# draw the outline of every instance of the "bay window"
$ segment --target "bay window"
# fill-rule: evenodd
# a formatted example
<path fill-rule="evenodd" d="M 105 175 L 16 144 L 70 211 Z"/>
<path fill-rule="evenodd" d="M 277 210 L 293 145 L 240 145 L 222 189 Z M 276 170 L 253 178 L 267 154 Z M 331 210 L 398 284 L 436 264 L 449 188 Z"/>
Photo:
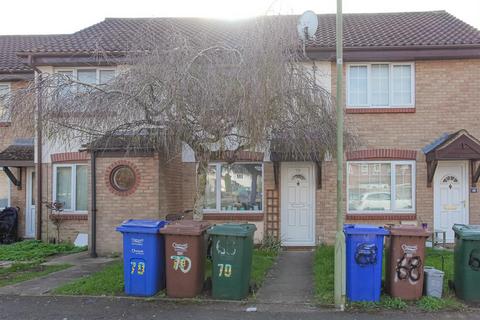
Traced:
<path fill-rule="evenodd" d="M 54 166 L 53 189 L 53 200 L 62 203 L 64 211 L 87 211 L 87 203 L 88 199 L 87 188 L 87 166 L 78 164 L 60 164 Z"/>
<path fill-rule="evenodd" d="M 372 107 L 376 108 L 389 107 L 414 107 L 414 67 L 413 63 L 367 63 L 365 64 L 349 64 L 347 67 L 347 107 Z"/>
<path fill-rule="evenodd" d="M 207 181 L 205 196 L 205 212 L 261 212 L 263 209 L 263 165 L 260 163 L 235 163 L 231 164 L 219 163 L 214 164 L 210 164 L 208 168 Z"/>
<path fill-rule="evenodd" d="M 347 187 L 348 209 L 348 213 L 399 213 L 403 212 L 410 213 L 415 211 L 415 165 L 414 161 L 356 161 L 347 163 Z"/>

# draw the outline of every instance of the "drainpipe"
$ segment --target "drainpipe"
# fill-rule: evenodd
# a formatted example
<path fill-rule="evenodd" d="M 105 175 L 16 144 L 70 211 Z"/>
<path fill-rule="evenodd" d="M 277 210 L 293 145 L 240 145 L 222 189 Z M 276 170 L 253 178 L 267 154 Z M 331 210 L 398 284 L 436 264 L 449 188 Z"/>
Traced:
<path fill-rule="evenodd" d="M 91 228 L 90 232 L 91 236 L 90 253 L 91 258 L 97 258 L 96 245 L 96 215 L 97 211 L 96 206 L 96 151 L 92 149 L 91 154 L 91 160 L 90 158 L 91 164 L 90 168 L 91 174 Z"/>
<path fill-rule="evenodd" d="M 35 165 L 37 188 L 36 218 L 36 234 L 35 236 L 37 240 L 41 240 L 42 236 L 42 216 L 43 206 L 42 201 L 43 199 L 42 184 L 43 179 L 42 170 L 42 114 L 41 85 L 42 73 L 35 65 L 33 56 L 29 54 L 28 59 L 28 65 L 37 73 L 36 82 L 36 110 L 37 114 L 36 119 L 36 137 L 37 161 Z"/>

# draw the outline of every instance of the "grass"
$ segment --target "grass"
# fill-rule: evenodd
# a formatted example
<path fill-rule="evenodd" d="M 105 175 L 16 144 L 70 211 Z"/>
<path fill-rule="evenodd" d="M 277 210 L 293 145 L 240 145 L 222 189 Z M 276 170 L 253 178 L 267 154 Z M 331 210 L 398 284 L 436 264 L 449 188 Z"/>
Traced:
<path fill-rule="evenodd" d="M 69 295 L 109 295 L 107 296 L 119 295 L 123 293 L 124 282 L 123 277 L 123 261 L 117 261 L 111 264 L 110 264 L 103 269 L 89 276 L 78 279 L 54 290 L 55 293 Z"/>
<path fill-rule="evenodd" d="M 58 288 L 54 292 L 58 294 L 73 295 L 96 295 L 98 296 L 105 295 L 109 296 L 122 295 L 124 290 L 123 269 L 123 261 L 117 261 L 107 266 L 102 270 L 95 273 L 89 276 L 76 280 Z M 257 288 L 262 284 L 266 274 L 275 261 L 277 254 L 269 250 L 263 250 L 255 249 L 253 255 L 251 275 L 251 284 L 253 288 Z M 211 263 L 207 260 L 205 274 L 205 278 L 211 277 Z"/>
<path fill-rule="evenodd" d="M 64 253 L 73 253 L 86 250 L 86 247 L 76 247 L 72 244 L 50 244 L 34 240 L 28 240 L 6 245 L 0 245 L 0 261 L 43 261 L 47 257 L 55 254 Z"/>
<path fill-rule="evenodd" d="M 39 262 L 35 262 L 33 263 L 15 263 L 9 267 L 0 269 L 0 287 L 9 285 L 21 282 L 46 275 L 55 272 L 71 267 L 69 264 L 55 265 L 44 266 L 39 264 Z"/>
<path fill-rule="evenodd" d="M 445 271 L 443 299 L 439 299 L 431 297 L 423 297 L 416 302 L 407 302 L 397 298 L 393 298 L 383 294 L 379 303 L 365 302 L 361 302 L 349 303 L 349 308 L 363 310 L 367 311 L 372 310 L 405 310 L 410 307 L 413 307 L 428 312 L 444 310 L 459 310 L 464 308 L 465 306 L 455 298 L 454 292 L 448 286 L 448 282 L 453 280 L 453 252 L 450 251 L 427 248 L 426 253 L 425 265 L 434 267 L 434 268 Z M 321 246 L 316 249 L 314 266 L 315 296 L 319 304 L 324 305 L 332 305 L 334 302 L 334 250 L 332 246 Z"/>

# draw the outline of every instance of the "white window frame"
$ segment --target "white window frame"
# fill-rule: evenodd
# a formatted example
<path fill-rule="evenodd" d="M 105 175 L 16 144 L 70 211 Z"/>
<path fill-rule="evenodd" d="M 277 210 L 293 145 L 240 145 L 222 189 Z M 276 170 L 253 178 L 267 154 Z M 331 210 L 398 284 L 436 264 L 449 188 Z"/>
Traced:
<path fill-rule="evenodd" d="M 115 77 L 117 74 L 117 69 L 113 67 L 76 67 L 72 68 L 57 68 L 53 71 L 56 73 L 65 72 L 72 72 L 73 78 L 78 81 L 78 70 L 96 70 L 96 85 L 100 85 L 100 72 L 103 71 L 114 71 Z"/>
<path fill-rule="evenodd" d="M 87 164 L 80 163 L 76 164 L 53 164 L 53 176 L 52 197 L 53 201 L 56 201 L 57 187 L 57 168 L 68 167 L 66 168 L 71 168 L 71 175 L 72 173 L 71 182 L 71 188 L 72 192 L 71 199 L 71 209 L 64 209 L 61 213 L 88 213 L 88 209 L 86 210 L 76 210 L 76 186 L 77 176 L 76 172 L 77 166 L 87 166 Z M 87 208 L 88 206 L 88 198 L 87 200 Z M 88 184 L 87 187 L 88 189 Z"/>
<path fill-rule="evenodd" d="M 229 164 L 226 162 L 213 162 L 209 163 L 209 166 L 215 166 L 216 170 L 215 172 L 216 176 L 215 180 L 216 186 L 215 184 L 216 196 L 216 209 L 211 209 L 205 208 L 203 209 L 204 213 L 222 213 L 231 214 L 229 213 L 236 214 L 240 213 L 243 214 L 248 214 L 263 213 L 264 208 L 265 204 L 265 195 L 264 191 L 265 187 L 264 172 L 264 163 L 260 162 L 248 162 L 246 161 L 242 162 L 235 162 L 231 164 L 245 164 L 262 165 L 262 210 L 222 210 L 221 207 L 221 166 Z"/>
<path fill-rule="evenodd" d="M 387 108 L 415 108 L 415 64 L 412 62 L 371 62 L 367 63 L 347 63 L 346 82 L 346 99 L 347 103 L 346 107 L 349 109 L 364 108 Z M 389 104 L 384 106 L 373 106 L 371 96 L 372 96 L 371 85 L 372 78 L 371 77 L 371 65 L 384 64 L 389 65 Z M 392 90 L 393 86 L 393 66 L 411 66 L 411 104 L 393 104 L 393 94 Z M 350 68 L 355 66 L 360 66 L 367 67 L 367 103 L 360 105 L 352 105 L 350 99 L 349 90 L 350 92 Z"/>
<path fill-rule="evenodd" d="M 377 163 L 381 164 L 386 163 L 390 164 L 391 168 L 391 188 L 390 193 L 391 197 L 391 209 L 383 211 L 377 211 L 355 210 L 351 211 L 349 207 L 350 191 L 349 184 L 350 174 L 347 174 L 347 182 L 346 186 L 347 192 L 346 205 L 348 214 L 377 214 L 381 215 L 390 214 L 409 214 L 416 213 L 416 161 L 412 160 L 402 160 L 382 161 L 378 161 L 373 160 L 369 161 L 347 161 L 347 173 L 351 172 L 350 171 L 350 164 L 377 164 Z M 412 166 L 412 209 L 395 209 L 396 184 L 396 165 L 401 165 L 403 164 L 407 164 Z"/>
<path fill-rule="evenodd" d="M 8 194 L 7 203 L 7 207 L 9 207 L 11 206 L 11 186 L 12 188 L 11 182 L 9 178 L 6 174 L 6 173 L 2 171 L 7 179 L 8 183 L 8 188 L 7 186 Z M 6 207 L 0 207 L 0 210 L 2 210 L 6 208 Z"/>

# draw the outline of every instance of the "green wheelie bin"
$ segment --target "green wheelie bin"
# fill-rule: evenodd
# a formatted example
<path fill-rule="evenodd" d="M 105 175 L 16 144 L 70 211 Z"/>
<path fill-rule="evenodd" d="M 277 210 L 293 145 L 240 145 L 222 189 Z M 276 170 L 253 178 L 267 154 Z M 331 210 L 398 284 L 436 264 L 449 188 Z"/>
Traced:
<path fill-rule="evenodd" d="M 207 232 L 211 237 L 212 274 L 212 297 L 218 299 L 240 300 L 248 296 L 253 250 L 253 235 L 256 229 L 255 224 L 238 224 L 230 223 L 228 224 L 216 225 L 210 228 Z"/>
<path fill-rule="evenodd" d="M 471 302 L 480 302 L 480 225 L 469 225 L 455 224 L 453 228 L 455 235 L 454 264 L 454 276 L 455 290 L 457 297 L 463 300 Z"/>

